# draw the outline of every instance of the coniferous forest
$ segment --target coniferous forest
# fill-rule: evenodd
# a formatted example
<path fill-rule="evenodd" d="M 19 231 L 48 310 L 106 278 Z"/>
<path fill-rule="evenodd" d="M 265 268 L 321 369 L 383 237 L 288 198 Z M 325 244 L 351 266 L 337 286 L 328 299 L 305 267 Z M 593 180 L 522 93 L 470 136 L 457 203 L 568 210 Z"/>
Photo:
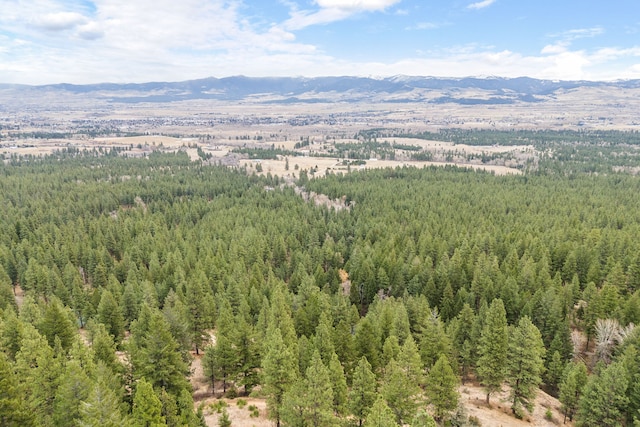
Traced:
<path fill-rule="evenodd" d="M 499 404 L 495 393 L 509 389 L 508 407 L 514 418 L 525 418 L 539 389 L 559 398 L 565 420 L 580 426 L 640 426 L 640 331 L 632 326 L 640 320 L 640 178 L 626 174 L 559 173 L 547 163 L 546 172 L 505 177 L 453 167 L 379 169 L 310 179 L 302 173 L 298 183 L 190 160 L 186 154 L 152 154 L 140 160 L 115 154 L 68 150 L 40 158 L 13 158 L 0 166 L 0 426 L 203 426 L 204 420 L 189 383 L 191 359 L 200 357 L 212 394 L 231 396 L 258 396 L 266 399 L 269 418 L 278 426 L 461 426 L 475 423 L 460 410 L 459 384 L 475 381 L 483 386 L 488 404 Z M 296 185 L 342 203 L 341 209 L 305 201 L 296 191 Z M 219 425 L 230 425 L 225 413 Z"/>

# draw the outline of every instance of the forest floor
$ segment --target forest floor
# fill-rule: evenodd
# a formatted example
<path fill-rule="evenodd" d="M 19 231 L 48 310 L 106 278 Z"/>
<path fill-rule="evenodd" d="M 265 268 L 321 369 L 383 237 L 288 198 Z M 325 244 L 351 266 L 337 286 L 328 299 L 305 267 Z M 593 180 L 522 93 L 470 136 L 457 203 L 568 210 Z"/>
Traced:
<path fill-rule="evenodd" d="M 520 420 L 513 416 L 511 410 L 511 404 L 508 400 L 509 391 L 505 386 L 503 392 L 491 395 L 491 408 L 486 405 L 486 392 L 478 383 L 467 383 L 459 387 L 461 401 L 465 407 L 468 415 L 476 417 L 482 427 L 494 427 L 511 426 L 515 427 L 526 426 L 533 426 L 548 427 L 562 425 L 563 419 L 560 401 L 540 389 L 537 394 L 533 413 L 525 412 L 526 416 Z M 546 413 L 549 409 L 552 418 L 546 419 Z M 574 425 L 567 421 L 566 426 Z"/>
<path fill-rule="evenodd" d="M 211 406 L 221 401 L 225 402 L 228 415 L 234 427 L 270 427 L 274 424 L 267 417 L 266 400 L 261 398 L 243 397 L 237 399 L 217 398 L 216 396 L 221 396 L 222 392 L 222 384 L 216 381 L 216 390 L 215 397 L 211 391 L 210 383 L 204 376 L 202 365 L 202 355 L 191 354 L 194 358 L 191 367 L 191 381 L 194 391 L 194 402 L 196 406 L 204 405 L 203 410 L 207 426 L 212 427 L 218 426 L 218 420 L 220 416 L 216 408 Z M 257 410 L 259 415 L 255 417 L 256 413 L 248 408 L 254 406 Z M 246 404 L 237 405 L 242 399 Z"/>
<path fill-rule="evenodd" d="M 528 413 L 524 419 L 520 420 L 512 415 L 508 398 L 508 391 L 506 387 L 502 393 L 498 393 L 491 396 L 491 407 L 486 406 L 486 394 L 483 388 L 477 383 L 468 382 L 459 387 L 460 399 L 466 410 L 468 416 L 476 417 L 482 427 L 522 427 L 526 426 L 549 427 L 562 425 L 563 419 L 559 400 L 539 389 L 536 399 L 533 413 Z M 201 356 L 194 356 L 191 368 L 191 381 L 194 388 L 194 399 L 196 407 L 204 403 L 205 420 L 208 427 L 217 427 L 220 415 L 213 405 L 220 401 L 225 401 L 227 411 L 234 427 L 270 427 L 274 425 L 267 417 L 266 400 L 262 398 L 244 397 L 236 399 L 216 398 L 222 394 L 222 385 L 216 382 L 216 397 L 211 392 L 210 384 L 204 377 L 201 362 Z M 252 416 L 249 408 L 252 404 L 259 410 L 259 416 Z M 546 419 L 547 408 L 551 413 L 551 419 Z M 241 398 L 247 404 L 238 406 Z M 567 421 L 566 426 L 570 427 L 574 424 Z"/>

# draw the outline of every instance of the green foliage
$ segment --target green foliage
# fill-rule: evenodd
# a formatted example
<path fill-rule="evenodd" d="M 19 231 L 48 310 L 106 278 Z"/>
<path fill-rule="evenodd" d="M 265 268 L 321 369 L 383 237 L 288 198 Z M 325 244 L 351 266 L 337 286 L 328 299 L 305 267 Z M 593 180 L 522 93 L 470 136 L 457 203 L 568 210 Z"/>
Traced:
<path fill-rule="evenodd" d="M 113 336 L 116 343 L 120 342 L 124 334 L 124 318 L 117 301 L 110 290 L 104 290 L 101 295 L 100 302 L 97 309 L 97 317 L 100 323 L 104 324 L 107 328 L 108 332 Z"/>
<path fill-rule="evenodd" d="M 54 425 L 59 426 L 65 426 L 69 424 L 69 420 L 77 420 L 80 416 L 81 402 L 86 401 L 93 386 L 92 381 L 82 367 L 78 360 L 69 360 L 66 365 L 64 371 L 60 377 L 57 391 L 55 396 L 53 417 Z"/>
<path fill-rule="evenodd" d="M 77 424 L 81 427 L 118 427 L 126 424 L 127 419 L 122 413 L 120 407 L 120 400 L 104 380 L 98 380 L 90 391 L 87 399 L 81 403 L 80 410 L 80 417 Z"/>
<path fill-rule="evenodd" d="M 573 421 L 573 417 L 578 409 L 578 403 L 582 395 L 582 391 L 587 382 L 587 366 L 582 362 L 570 363 L 565 367 L 560 385 L 560 393 L 559 398 L 565 418 L 569 417 L 569 420 Z"/>
<path fill-rule="evenodd" d="M 296 378 L 295 360 L 294 356 L 289 348 L 285 346 L 279 329 L 271 329 L 268 333 L 265 351 L 265 355 L 262 362 L 262 382 L 267 399 L 267 406 L 269 413 L 269 418 L 275 421 L 279 427 L 282 414 L 282 408 L 286 392 L 289 390 L 294 383 Z"/>
<path fill-rule="evenodd" d="M 377 397 L 376 388 L 376 379 L 366 358 L 363 356 L 359 361 L 354 371 L 352 386 L 349 395 L 348 404 L 350 413 L 354 415 L 358 420 L 360 426 L 373 405 Z"/>
<path fill-rule="evenodd" d="M 217 324 L 216 344 L 212 347 L 213 353 L 209 360 L 213 362 L 213 371 L 216 378 L 223 380 L 223 393 L 226 393 L 229 382 L 235 380 L 239 370 L 239 358 L 238 349 L 235 342 L 236 326 L 231 306 L 227 300 L 223 299 L 221 302 Z"/>
<path fill-rule="evenodd" d="M 212 410 L 213 410 L 217 413 L 222 413 L 222 410 L 226 408 L 229 404 L 224 400 L 217 400 L 209 404 Z"/>
<path fill-rule="evenodd" d="M 147 327 L 143 327 L 141 320 L 136 320 L 137 325 L 132 325 L 132 338 L 128 350 L 132 361 L 134 377 L 138 379 L 143 378 L 150 382 L 154 388 L 164 389 L 178 397 L 181 391 L 191 388 L 185 378 L 188 368 L 180 354 L 178 345 L 169 331 L 169 326 L 161 313 L 156 310 L 151 312 Z M 136 329 L 139 325 L 141 329 Z"/>
<path fill-rule="evenodd" d="M 133 426 L 148 427 L 158 427 L 167 424 L 162 414 L 162 404 L 159 398 L 154 391 L 152 385 L 143 378 L 137 382 L 133 401 L 132 420 Z"/>
<path fill-rule="evenodd" d="M 381 396 L 379 396 L 373 405 L 364 423 L 364 427 L 396 427 L 400 424 L 396 423 L 396 418 L 394 413 L 389 407 Z"/>
<path fill-rule="evenodd" d="M 208 379 L 213 394 L 215 394 L 215 381 L 217 377 L 217 363 L 214 346 L 210 345 L 204 349 L 204 355 L 201 360 L 203 371 L 204 376 Z"/>
<path fill-rule="evenodd" d="M 487 403 L 491 394 L 501 389 L 502 382 L 505 380 L 507 371 L 508 341 L 506 314 L 502 301 L 499 298 L 492 301 L 485 317 L 479 344 L 479 358 L 477 362 L 477 373 L 481 382 L 487 390 Z"/>
<path fill-rule="evenodd" d="M 227 411 L 224 407 L 218 419 L 218 425 L 221 427 L 230 427 L 232 424 Z"/>
<path fill-rule="evenodd" d="M 512 412 L 518 417 L 522 417 L 521 406 L 532 412 L 533 408 L 533 401 L 537 393 L 538 387 L 542 380 L 541 376 L 544 369 L 544 360 L 545 348 L 539 331 L 527 316 L 520 318 L 517 326 L 512 331 L 509 338 L 509 349 L 507 363 L 507 381 L 511 387 Z"/>
<path fill-rule="evenodd" d="M 425 392 L 429 401 L 435 408 L 435 416 L 436 420 L 442 420 L 458 406 L 459 394 L 457 390 L 458 378 L 453 371 L 446 356 L 442 355 L 430 370 L 427 376 Z"/>
<path fill-rule="evenodd" d="M 282 418 L 287 425 L 314 426 L 334 426 L 337 420 L 333 412 L 333 393 L 330 381 L 329 371 L 324 365 L 317 350 L 311 360 L 303 381 L 295 383 L 286 393 L 283 400 Z"/>
<path fill-rule="evenodd" d="M 432 416 L 423 409 L 419 409 L 413 419 L 411 423 L 411 427 L 437 427 L 436 422 Z"/>
<path fill-rule="evenodd" d="M 385 373 L 382 384 L 380 389 L 380 393 L 393 412 L 396 418 L 396 422 L 400 424 L 410 421 L 415 414 L 421 397 L 421 390 L 418 382 L 416 382 L 412 372 L 406 365 L 402 365 L 398 362 L 392 359 L 390 363 L 385 368 Z"/>
<path fill-rule="evenodd" d="M 35 426 L 36 424 L 32 413 L 25 404 L 24 396 L 20 388 L 18 378 L 15 373 L 11 364 L 7 359 L 5 355 L 0 353 L 0 424 L 9 427 L 22 427 Z"/>
<path fill-rule="evenodd" d="M 624 412 L 628 402 L 628 398 L 626 393 L 629 382 L 626 376 L 625 367 L 620 363 L 614 363 L 602 369 L 601 374 L 591 376 L 583 390 L 579 403 L 578 411 L 576 415 L 577 426 L 588 426 L 597 425 L 605 427 L 610 427 L 623 425 L 624 419 Z"/>
<path fill-rule="evenodd" d="M 68 351 L 76 334 L 76 327 L 72 322 L 68 313 L 59 300 L 55 298 L 45 308 L 43 317 L 39 329 L 46 338 L 50 346 L 53 348 L 56 338 L 60 340 L 60 344 L 65 351 Z"/>
<path fill-rule="evenodd" d="M 576 391 L 559 372 L 572 355 L 571 327 L 587 332 L 592 350 L 597 318 L 615 318 L 621 325 L 639 321 L 640 235 L 638 178 L 613 171 L 613 165 L 632 166 L 636 155 L 623 155 L 637 134 L 597 132 L 481 132 L 444 130 L 439 137 L 480 144 L 509 141 L 535 143 L 548 149 L 524 176 L 500 176 L 450 167 L 370 170 L 319 179 L 300 173 L 307 190 L 345 201 L 351 208 L 338 210 L 305 202 L 291 187 L 280 188 L 273 177 L 246 176 L 242 171 L 201 165 L 184 154 L 154 154 L 143 160 L 67 149 L 45 159 L 16 158 L 0 165 L 2 210 L 0 241 L 0 332 L 0 345 L 31 419 L 41 425 L 56 425 L 64 412 L 80 414 L 91 395 L 83 396 L 78 387 L 88 378 L 87 392 L 93 392 L 97 369 L 106 369 L 117 384 L 111 387 L 121 419 L 132 402 L 135 383 L 144 379 L 155 387 L 167 425 L 198 424 L 186 378 L 190 350 L 207 346 L 206 330 L 215 326 L 218 346 L 206 349 L 202 362 L 207 373 L 242 394 L 258 383 L 269 400 L 269 416 L 278 421 L 284 393 L 303 384 L 316 349 L 331 378 L 331 413 L 340 412 L 345 380 L 351 385 L 345 405 L 358 421 L 366 419 L 379 380 L 393 410 L 406 403 L 401 393 L 416 385 L 424 385 L 423 370 L 431 371 L 443 353 L 463 379 L 475 368 L 489 395 L 499 388 L 513 351 L 505 343 L 506 323 L 515 325 L 526 315 L 538 329 L 547 352 L 545 383 Z M 359 135 L 363 143 L 343 148 L 357 156 L 379 156 L 399 150 L 420 154 L 410 145 L 383 147 L 376 132 Z M 638 344 L 630 338 L 609 353 L 614 365 L 623 357 L 628 384 L 639 383 L 631 352 Z M 627 426 L 638 416 L 638 388 L 626 388 L 628 403 L 619 407 Z M 26 293 L 17 315 L 11 288 L 20 284 Z M 85 348 L 74 330 L 85 326 L 90 347 Z M 352 287 L 341 286 L 338 270 L 347 272 Z M 115 355 L 116 344 L 126 351 L 121 362 Z M 355 367 L 364 355 L 372 367 Z M 498 298 L 503 302 L 500 314 L 491 301 Z M 577 409 L 565 398 L 569 417 Z M 602 379 L 608 368 L 592 373 Z"/>
<path fill-rule="evenodd" d="M 346 412 L 347 398 L 347 387 L 346 378 L 344 374 L 344 370 L 337 356 L 334 352 L 327 367 L 329 375 L 330 383 L 332 387 L 333 401 L 333 409 L 336 414 L 342 415 Z"/>

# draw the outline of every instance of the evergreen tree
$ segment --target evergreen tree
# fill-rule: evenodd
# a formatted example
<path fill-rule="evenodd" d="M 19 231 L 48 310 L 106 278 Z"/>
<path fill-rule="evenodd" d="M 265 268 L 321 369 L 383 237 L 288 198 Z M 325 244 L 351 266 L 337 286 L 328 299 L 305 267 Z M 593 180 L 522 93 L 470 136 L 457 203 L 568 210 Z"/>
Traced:
<path fill-rule="evenodd" d="M 365 357 L 370 364 L 373 371 L 376 372 L 380 367 L 380 345 L 377 332 L 369 315 L 359 321 L 356 328 L 355 341 L 355 345 L 359 357 Z"/>
<path fill-rule="evenodd" d="M 112 335 L 109 334 L 104 324 L 100 323 L 91 323 L 94 321 L 91 321 L 87 324 L 90 325 L 90 336 L 94 357 L 96 363 L 101 362 L 103 363 L 112 369 L 116 369 L 119 364 L 115 353 L 116 349 Z"/>
<path fill-rule="evenodd" d="M 133 374 L 136 379 L 144 378 L 151 383 L 154 388 L 165 389 L 176 396 L 184 389 L 190 389 L 189 384 L 185 378 L 188 372 L 188 368 L 180 354 L 178 345 L 171 334 L 167 322 L 158 310 L 150 312 L 147 328 L 138 322 L 146 323 L 145 319 L 138 319 L 132 326 L 132 337 L 129 352 L 133 367 Z"/>
<path fill-rule="evenodd" d="M 265 344 L 265 355 L 262 361 L 262 382 L 267 399 L 267 406 L 269 413 L 269 418 L 275 421 L 277 427 L 280 427 L 281 415 L 284 396 L 296 379 L 296 364 L 294 356 L 289 348 L 285 346 L 279 329 L 270 328 L 267 334 L 267 340 Z"/>
<path fill-rule="evenodd" d="M 25 393 L 25 399 L 40 424 L 51 425 L 58 380 L 63 371 L 62 358 L 57 358 L 54 351 L 32 325 L 27 324 L 24 329 L 24 333 L 20 351 L 16 355 L 16 371 L 24 385 Z"/>
<path fill-rule="evenodd" d="M 638 347 L 640 340 L 640 335 L 636 332 L 628 336 L 623 345 L 627 345 L 618 360 L 624 365 L 627 372 L 626 376 L 629 381 L 629 385 L 627 389 L 628 404 L 626 408 L 626 421 L 627 425 L 631 425 L 636 418 L 640 418 L 640 350 Z"/>
<path fill-rule="evenodd" d="M 122 299 L 122 311 L 125 322 L 125 326 L 128 328 L 133 320 L 137 319 L 140 303 L 140 297 L 139 293 L 140 287 L 135 276 L 135 272 L 131 270 L 127 278 Z"/>
<path fill-rule="evenodd" d="M 421 390 L 418 383 L 414 382 L 408 371 L 396 361 L 392 360 L 385 369 L 385 373 L 380 391 L 381 394 L 395 415 L 397 423 L 402 424 L 412 419 L 417 408 L 419 399 L 421 395 Z"/>
<path fill-rule="evenodd" d="M 53 347 L 56 337 L 59 339 L 63 349 L 67 351 L 70 347 L 76 334 L 76 329 L 70 318 L 69 314 L 62 304 L 57 298 L 53 298 L 49 303 L 45 309 L 43 317 L 40 324 L 40 331 L 47 339 L 50 346 Z"/>
<path fill-rule="evenodd" d="M 23 324 L 14 311 L 10 308 L 4 311 L 0 331 L 0 347 L 10 360 L 14 360 L 16 355 L 20 349 L 23 335 Z"/>
<path fill-rule="evenodd" d="M 304 427 L 307 425 L 306 414 L 307 410 L 306 403 L 307 403 L 306 396 L 307 389 L 303 378 L 303 380 L 292 384 L 290 388 L 285 392 L 280 410 L 281 419 L 285 426 L 298 427 Z"/>
<path fill-rule="evenodd" d="M 260 365 L 260 350 L 255 331 L 252 325 L 246 321 L 245 317 L 240 314 L 236 317 L 236 327 L 235 336 L 238 359 L 238 371 L 241 376 L 239 382 L 245 389 L 245 393 L 249 394 L 254 386 L 259 383 L 258 373 L 258 369 Z"/>
<path fill-rule="evenodd" d="M 451 367 L 448 360 L 445 355 L 441 355 L 438 360 L 428 373 L 426 381 L 426 394 L 430 403 L 435 407 L 435 416 L 436 420 L 441 421 L 458 406 L 459 394 L 457 390 L 458 380 Z"/>
<path fill-rule="evenodd" d="M 411 423 L 411 427 L 437 427 L 436 422 L 432 416 L 423 409 L 420 409 L 414 417 Z"/>
<path fill-rule="evenodd" d="M 11 364 L 7 359 L 4 353 L 0 352 L 0 425 L 10 427 L 28 427 L 36 425 L 33 414 L 25 403 L 24 395 L 20 387 L 18 379 Z"/>
<path fill-rule="evenodd" d="M 98 304 L 97 315 L 98 321 L 106 326 L 109 333 L 113 336 L 116 343 L 119 343 L 122 339 L 124 335 L 124 318 L 117 301 L 111 292 L 107 289 L 102 291 L 99 306 Z"/>
<path fill-rule="evenodd" d="M 375 401 L 377 396 L 376 391 L 376 380 L 375 375 L 371 370 L 371 366 L 363 355 L 354 370 L 352 386 L 349 395 L 348 405 L 350 413 L 354 415 L 358 420 L 359 426 L 361 427 L 366 415 L 370 410 Z"/>
<path fill-rule="evenodd" d="M 192 342 L 191 331 L 188 319 L 188 310 L 175 292 L 171 288 L 165 298 L 162 310 L 163 315 L 169 326 L 169 330 L 179 346 L 184 359 L 188 360 L 190 352 L 193 347 Z M 200 345 L 205 346 L 210 342 L 208 333 L 203 339 Z"/>
<path fill-rule="evenodd" d="M 394 413 L 389 407 L 385 401 L 381 396 L 378 396 L 369 413 L 364 423 L 364 427 L 398 427 L 399 425 L 396 421 Z"/>
<path fill-rule="evenodd" d="M 87 399 L 93 384 L 77 360 L 69 360 L 66 365 L 64 371 L 59 380 L 59 385 L 55 395 L 53 419 L 54 425 L 63 427 L 69 425 L 69 421 L 79 419 L 81 402 Z"/>
<path fill-rule="evenodd" d="M 337 356 L 334 352 L 328 366 L 329 375 L 333 393 L 333 409 L 336 414 L 342 415 L 346 412 L 347 396 L 347 384 L 343 368 Z"/>
<path fill-rule="evenodd" d="M 14 293 L 10 277 L 7 274 L 1 263 L 0 264 L 0 310 L 3 311 L 8 308 L 17 309 L 17 306 Z"/>
<path fill-rule="evenodd" d="M 419 386 L 424 385 L 424 378 L 422 361 L 418 349 L 412 336 L 409 336 L 405 341 L 398 354 L 397 360 L 399 365 L 405 373 L 409 381 Z"/>
<path fill-rule="evenodd" d="M 576 415 L 577 425 L 586 427 L 591 426 L 613 427 L 623 425 L 625 418 L 625 409 L 628 403 L 628 398 L 626 395 L 628 384 L 625 367 L 619 362 L 615 362 L 608 366 L 603 368 L 599 375 L 592 375 L 584 388 L 583 393 L 580 399 L 578 411 Z"/>
<path fill-rule="evenodd" d="M 159 395 L 160 400 L 162 405 L 162 410 L 161 415 L 166 421 L 167 426 L 172 427 L 182 427 L 178 413 L 178 408 L 177 403 L 175 397 L 167 393 L 165 389 L 161 389 Z"/>
<path fill-rule="evenodd" d="M 226 408 L 223 408 L 221 413 L 218 419 L 218 426 L 221 427 L 231 427 L 232 423 L 230 419 L 227 411 Z"/>
<path fill-rule="evenodd" d="M 333 340 L 336 353 L 339 359 L 343 364 L 346 376 L 350 379 L 357 360 L 356 357 L 356 350 L 353 336 L 351 332 L 352 328 L 351 322 L 345 319 L 343 319 L 335 326 Z"/>
<path fill-rule="evenodd" d="M 309 367 L 306 372 L 305 379 L 306 390 L 305 397 L 306 417 L 306 424 L 314 427 L 331 426 L 335 425 L 336 420 L 333 414 L 333 393 L 330 378 L 329 371 L 324 365 L 319 353 L 316 351 L 313 356 Z"/>
<path fill-rule="evenodd" d="M 424 365 L 428 368 L 432 367 L 443 353 L 449 358 L 452 352 L 451 340 L 444 330 L 444 326 L 436 311 L 434 310 L 423 326 L 420 336 L 420 355 Z"/>
<path fill-rule="evenodd" d="M 120 403 L 117 397 L 114 393 L 104 381 L 98 380 L 91 390 L 87 399 L 81 403 L 80 410 L 80 416 L 78 423 L 78 427 L 120 427 L 127 424 L 127 419 L 121 412 Z"/>
<path fill-rule="evenodd" d="M 216 342 L 214 348 L 215 371 L 218 379 L 222 380 L 223 384 L 223 392 L 226 392 L 227 385 L 229 381 L 234 381 L 239 371 L 239 356 L 238 349 L 235 343 L 236 323 L 231 307 L 227 300 L 223 299 L 221 302 L 217 324 Z"/>
<path fill-rule="evenodd" d="M 453 334 L 453 342 L 458 358 L 458 363 L 461 369 L 462 377 L 462 383 L 466 380 L 468 373 L 473 361 L 472 358 L 473 353 L 472 350 L 475 341 L 472 334 L 475 316 L 469 304 L 465 303 L 457 317 Z"/>
<path fill-rule="evenodd" d="M 507 381 L 511 387 L 512 411 L 516 416 L 521 417 L 521 404 L 531 412 L 533 408 L 533 400 L 537 392 L 539 384 L 542 382 L 541 375 L 544 369 L 544 357 L 545 349 L 540 332 L 527 316 L 520 318 L 517 326 L 511 334 L 509 342 L 509 356 L 507 360 L 508 368 Z"/>
<path fill-rule="evenodd" d="M 179 420 L 178 425 L 182 426 L 207 427 L 203 420 L 201 413 L 194 412 L 194 404 L 191 390 L 184 388 L 179 393 L 176 400 Z"/>
<path fill-rule="evenodd" d="M 335 348 L 332 340 L 333 336 L 333 328 L 331 320 L 328 313 L 324 312 L 320 315 L 318 326 L 316 327 L 314 339 L 314 346 L 320 353 L 323 363 L 328 364 L 332 356 L 335 352 Z"/>
<path fill-rule="evenodd" d="M 586 385 L 588 377 L 587 368 L 583 362 L 579 362 L 577 363 L 571 363 L 566 366 L 563 373 L 563 378 L 559 386 L 559 399 L 562 404 L 562 409 L 564 414 L 565 422 L 567 417 L 572 421 L 577 409 L 585 385 Z"/>
<path fill-rule="evenodd" d="M 197 356 L 204 343 L 208 338 L 206 328 L 212 326 L 208 318 L 206 307 L 205 291 L 206 287 L 206 278 L 203 272 L 202 272 L 191 280 L 186 282 L 185 287 L 185 304 L 189 314 L 187 317 L 189 328 L 191 341 L 195 349 Z"/>
<path fill-rule="evenodd" d="M 400 347 L 398 339 L 395 335 L 390 335 L 385 341 L 383 346 L 382 353 L 381 363 L 385 366 L 392 360 L 397 359 L 398 355 L 400 351 Z"/>
<path fill-rule="evenodd" d="M 217 377 L 217 368 L 215 352 L 215 347 L 212 345 L 208 345 L 204 350 L 204 355 L 201 360 L 204 375 L 208 380 L 211 386 L 212 394 L 215 394 L 215 381 Z"/>
<path fill-rule="evenodd" d="M 557 396 L 558 394 L 558 388 L 561 381 L 564 370 L 566 364 L 564 363 L 560 354 L 558 351 L 554 351 L 552 356 L 548 364 L 547 370 L 545 371 L 544 380 L 545 384 L 552 395 Z"/>
<path fill-rule="evenodd" d="M 479 345 L 479 358 L 477 362 L 477 373 L 481 382 L 484 386 L 487 392 L 487 403 L 488 405 L 491 394 L 501 389 L 502 383 L 505 379 L 506 373 L 508 345 L 508 340 L 506 314 L 504 307 L 500 299 L 494 299 L 486 313 L 480 338 Z"/>
<path fill-rule="evenodd" d="M 166 425 L 166 421 L 162 415 L 162 403 L 154 391 L 152 385 L 143 378 L 138 381 L 136 385 L 136 389 L 133 401 L 132 420 L 133 426 L 140 427 L 158 427 Z"/>

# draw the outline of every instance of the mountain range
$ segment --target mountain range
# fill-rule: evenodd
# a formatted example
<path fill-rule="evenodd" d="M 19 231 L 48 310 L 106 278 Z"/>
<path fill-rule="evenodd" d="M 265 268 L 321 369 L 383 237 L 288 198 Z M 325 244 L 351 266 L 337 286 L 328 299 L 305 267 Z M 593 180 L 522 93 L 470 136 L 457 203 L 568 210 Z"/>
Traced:
<path fill-rule="evenodd" d="M 537 102 L 554 98 L 556 94 L 580 88 L 599 88 L 640 89 L 640 80 L 624 80 L 611 82 L 593 81 L 566 81 L 544 80 L 525 77 L 515 78 L 490 77 L 448 78 L 397 76 L 383 78 L 361 77 L 256 77 L 234 76 L 222 78 L 208 78 L 178 82 L 157 82 L 124 84 L 108 83 L 83 85 L 61 84 L 37 86 L 0 84 L 0 102 L 7 103 L 14 99 L 22 100 L 47 96 L 66 96 L 97 99 L 111 103 L 166 102 L 205 99 L 234 102 L 275 103 L 369 102 L 394 103 L 427 102 L 433 103 L 484 104 L 509 104 L 519 102 Z"/>

